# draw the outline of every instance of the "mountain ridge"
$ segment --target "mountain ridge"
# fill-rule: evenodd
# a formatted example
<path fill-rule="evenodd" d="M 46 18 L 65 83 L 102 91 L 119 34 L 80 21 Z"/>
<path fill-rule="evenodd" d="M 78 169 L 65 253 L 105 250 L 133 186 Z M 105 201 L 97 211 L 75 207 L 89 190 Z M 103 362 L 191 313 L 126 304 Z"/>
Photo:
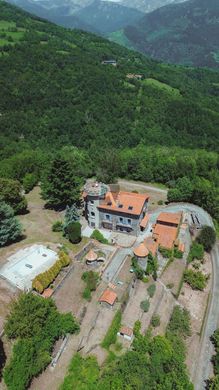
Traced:
<path fill-rule="evenodd" d="M 216 0 L 189 0 L 189 1 L 179 4 L 165 6 L 146 15 L 135 26 L 127 26 L 124 31 L 125 37 L 135 49 L 155 59 L 171 63 L 193 66 L 205 66 L 219 68 L 219 44 L 218 40 L 219 32 L 219 2 Z"/>

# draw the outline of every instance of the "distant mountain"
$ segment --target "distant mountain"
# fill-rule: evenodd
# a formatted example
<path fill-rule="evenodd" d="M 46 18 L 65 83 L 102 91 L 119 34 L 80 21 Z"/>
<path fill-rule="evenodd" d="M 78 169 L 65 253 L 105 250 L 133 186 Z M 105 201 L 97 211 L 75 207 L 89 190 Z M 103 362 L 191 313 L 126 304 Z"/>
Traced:
<path fill-rule="evenodd" d="M 8 0 L 11 4 L 15 4 L 27 11 L 36 15 L 47 19 L 60 25 L 71 28 L 77 28 L 92 32 L 96 32 L 101 34 L 105 34 L 124 28 L 126 25 L 135 23 L 142 18 L 144 14 L 138 10 L 124 6 L 118 2 L 95 0 L 86 0 L 81 2 L 77 1 L 66 0 L 62 1 L 58 0 L 53 1 L 51 0 L 45 1 L 47 0 Z"/>
<path fill-rule="evenodd" d="M 99 31 L 103 33 L 109 33 L 114 31 L 120 29 L 124 28 L 127 24 L 131 24 L 136 22 L 142 18 L 144 14 L 136 9 L 124 6 L 117 2 L 106 1 L 98 0 L 94 0 L 91 4 L 77 12 L 76 14 L 79 19 L 83 22 L 95 28 Z"/>
<path fill-rule="evenodd" d="M 125 6 L 128 7 L 136 8 L 145 13 L 147 13 L 151 12 L 156 9 L 171 3 L 179 3 L 184 1 L 186 0 L 121 0 L 120 3 Z"/>
<path fill-rule="evenodd" d="M 124 31 L 124 39 L 128 41 L 131 46 L 140 51 L 156 59 L 171 63 L 198 66 L 219 67 L 219 0 L 191 0 L 180 4 L 168 5 L 146 15 L 135 25 L 126 27 Z"/>

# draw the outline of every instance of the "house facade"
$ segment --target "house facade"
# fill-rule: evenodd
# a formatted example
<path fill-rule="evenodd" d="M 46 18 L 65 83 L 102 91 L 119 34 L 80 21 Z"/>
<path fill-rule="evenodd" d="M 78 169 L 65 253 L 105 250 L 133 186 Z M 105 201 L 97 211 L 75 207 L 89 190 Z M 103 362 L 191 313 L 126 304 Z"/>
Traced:
<path fill-rule="evenodd" d="M 109 186 L 102 183 L 92 182 L 88 182 L 85 186 L 83 195 L 84 203 L 85 216 L 90 227 L 98 229 L 103 228 L 115 231 L 137 235 L 140 233 L 142 220 L 145 218 L 148 207 L 149 196 L 146 194 L 140 194 L 122 191 L 112 192 Z"/>

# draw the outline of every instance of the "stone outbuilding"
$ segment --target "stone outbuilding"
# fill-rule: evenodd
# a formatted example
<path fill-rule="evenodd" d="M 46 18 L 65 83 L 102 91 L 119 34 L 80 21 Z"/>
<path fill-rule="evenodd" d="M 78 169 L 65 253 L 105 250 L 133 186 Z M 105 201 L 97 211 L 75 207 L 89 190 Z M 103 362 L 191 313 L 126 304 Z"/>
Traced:
<path fill-rule="evenodd" d="M 98 255 L 91 249 L 87 254 L 85 257 L 86 259 L 86 263 L 89 265 L 94 265 L 96 264 L 98 259 Z"/>
<path fill-rule="evenodd" d="M 149 253 L 149 252 L 147 248 L 144 243 L 141 243 L 140 245 L 135 248 L 134 249 L 133 251 L 136 258 L 137 258 L 139 266 L 145 271 L 146 271 L 147 265 L 147 261 Z"/>
<path fill-rule="evenodd" d="M 104 304 L 108 307 L 112 308 L 115 303 L 117 299 L 117 294 L 115 292 L 108 289 L 106 289 L 103 293 L 99 299 L 99 302 Z"/>

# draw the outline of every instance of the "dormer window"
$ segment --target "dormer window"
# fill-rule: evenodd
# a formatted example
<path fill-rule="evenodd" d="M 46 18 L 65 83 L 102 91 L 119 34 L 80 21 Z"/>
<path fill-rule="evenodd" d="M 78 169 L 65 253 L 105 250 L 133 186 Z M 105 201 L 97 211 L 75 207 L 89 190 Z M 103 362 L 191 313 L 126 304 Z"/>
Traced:
<path fill-rule="evenodd" d="M 129 206 L 128 209 L 129 210 L 133 210 L 133 206 Z"/>
<path fill-rule="evenodd" d="M 119 208 L 123 208 L 123 205 L 121 204 L 118 205 Z"/>
<path fill-rule="evenodd" d="M 108 206 L 112 206 L 112 202 L 111 201 L 107 203 Z"/>

